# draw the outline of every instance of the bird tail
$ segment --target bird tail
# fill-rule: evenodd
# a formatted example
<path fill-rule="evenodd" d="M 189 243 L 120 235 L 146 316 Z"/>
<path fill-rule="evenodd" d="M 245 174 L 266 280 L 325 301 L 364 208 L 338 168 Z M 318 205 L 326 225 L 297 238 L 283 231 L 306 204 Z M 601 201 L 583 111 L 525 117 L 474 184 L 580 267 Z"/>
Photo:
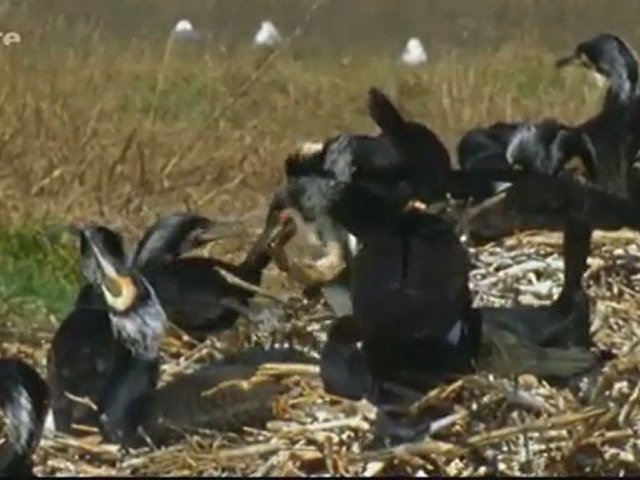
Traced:
<path fill-rule="evenodd" d="M 369 113 L 372 119 L 385 134 L 392 138 L 396 138 L 404 132 L 406 127 L 406 122 L 404 118 L 387 96 L 383 92 L 373 86 L 369 91 L 368 100 L 368 107 Z"/>

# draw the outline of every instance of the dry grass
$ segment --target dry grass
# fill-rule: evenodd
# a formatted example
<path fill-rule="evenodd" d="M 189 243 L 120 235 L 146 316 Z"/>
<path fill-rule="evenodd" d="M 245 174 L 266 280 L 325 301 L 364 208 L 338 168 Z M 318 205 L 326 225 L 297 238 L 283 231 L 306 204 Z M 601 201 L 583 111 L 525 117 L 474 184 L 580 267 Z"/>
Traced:
<path fill-rule="evenodd" d="M 391 94 L 413 117 L 427 123 L 453 147 L 461 134 L 470 127 L 502 119 L 553 116 L 572 122 L 586 117 L 598 107 L 600 96 L 582 71 L 557 72 L 552 66 L 553 54 L 532 45 L 513 43 L 469 57 L 454 53 L 443 55 L 423 69 L 398 68 L 386 54 L 337 58 L 304 56 L 287 49 L 265 68 L 260 68 L 267 54 L 243 49 L 227 53 L 213 50 L 194 51 L 174 45 L 166 59 L 164 46 L 135 40 L 126 45 L 103 42 L 100 36 L 78 31 L 68 49 L 43 43 L 0 49 L 0 98 L 2 102 L 0 146 L 0 215 L 5 223 L 30 222 L 36 218 L 73 219 L 89 217 L 127 226 L 148 222 L 157 213 L 186 207 L 215 215 L 248 214 L 264 204 L 264 197 L 281 178 L 281 162 L 285 154 L 302 138 L 323 138 L 342 131 L 372 131 L 373 127 L 365 112 L 366 89 L 376 84 Z"/>
<path fill-rule="evenodd" d="M 500 120 L 553 116 L 572 122 L 588 117 L 599 107 L 600 95 L 579 71 L 556 72 L 552 52 L 528 42 L 513 42 L 496 49 L 479 50 L 476 55 L 444 54 L 423 69 L 400 69 L 387 55 L 312 57 L 289 48 L 256 76 L 267 54 L 239 49 L 235 51 L 172 49 L 166 61 L 164 47 L 140 40 L 110 43 L 90 29 L 74 31 L 66 48 L 46 42 L 47 34 L 60 27 L 53 20 L 40 30 L 25 23 L 23 29 L 35 42 L 0 51 L 0 217 L 5 227 L 92 218 L 137 235 L 158 214 L 187 207 L 214 216 L 236 216 L 247 222 L 247 239 L 256 234 L 270 190 L 281 180 L 281 160 L 300 139 L 327 137 L 341 131 L 370 131 L 374 128 L 365 111 L 366 88 L 374 84 L 391 93 L 412 116 L 429 124 L 452 148 L 462 132 L 471 127 Z M 598 305 L 593 320 L 596 342 L 624 355 L 608 367 L 597 396 L 584 407 L 569 392 L 556 390 L 534 378 L 521 383 L 537 408 L 516 405 L 506 382 L 479 374 L 433 391 L 423 404 L 446 403 L 457 413 L 432 439 L 395 449 L 371 450 L 372 406 L 335 399 L 324 393 L 317 374 L 273 374 L 290 388 L 275 409 L 275 420 L 264 431 L 208 432 L 167 449 L 120 454 L 114 446 L 61 438 L 45 438 L 37 455 L 37 473 L 178 475 L 183 474 L 411 474 L 450 475 L 511 474 L 639 474 L 640 450 L 636 432 L 640 425 L 638 357 L 632 348 L 639 339 L 637 267 L 636 236 L 611 238 L 596 248 L 588 283 Z M 552 236 L 543 236 L 505 242 L 476 251 L 481 265 L 471 281 L 481 303 L 508 303 L 515 296 L 527 295 L 531 301 L 549 300 L 558 290 L 561 269 Z M 181 343 L 165 350 L 164 380 L 177 372 L 185 360 L 201 360 L 256 341 L 244 328 L 206 350 Z M 309 320 L 311 313 L 297 312 L 293 321 L 279 327 L 277 337 L 292 335 L 315 350 L 324 337 L 326 322 Z M 2 343 L 2 352 L 27 358 L 42 371 L 49 333 Z M 226 242 L 215 252 L 232 258 L 247 249 L 247 242 Z M 296 289 L 270 270 L 267 285 L 279 291 Z M 533 256 L 544 260 L 526 269 L 512 268 Z M 529 455 L 524 447 L 524 431 L 528 432 Z"/>

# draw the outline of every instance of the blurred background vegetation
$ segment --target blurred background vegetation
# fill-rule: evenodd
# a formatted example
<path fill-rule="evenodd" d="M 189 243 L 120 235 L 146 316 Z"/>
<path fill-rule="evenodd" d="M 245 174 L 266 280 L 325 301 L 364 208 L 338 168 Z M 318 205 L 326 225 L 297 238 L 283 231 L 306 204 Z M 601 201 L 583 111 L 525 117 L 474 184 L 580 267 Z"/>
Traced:
<path fill-rule="evenodd" d="M 612 31 L 636 46 L 640 33 L 640 3 L 635 0 L 324 0 L 309 17 L 316 0 L 16 0 L 0 2 L 0 31 L 18 31 L 23 42 L 0 49 L 0 247 L 0 314 L 13 318 L 36 317 L 48 325 L 68 309 L 78 283 L 74 262 L 76 246 L 60 235 L 42 235 L 53 224 L 89 220 L 101 222 L 135 236 L 160 214 L 187 208 L 212 216 L 233 216 L 247 223 L 246 241 L 228 242 L 216 248 L 219 255 L 234 257 L 259 230 L 270 190 L 280 182 L 283 157 L 302 139 L 320 139 L 342 132 L 374 132 L 365 104 L 367 88 L 375 84 L 389 93 L 406 113 L 432 127 L 452 149 L 462 133 L 473 126 L 501 120 L 555 116 L 571 123 L 586 118 L 598 108 L 602 93 L 581 70 L 555 71 L 552 60 L 598 32 Z M 273 21 L 286 38 L 302 23 L 302 33 L 265 64 L 271 52 L 252 48 L 251 39 L 264 18 Z M 429 63 L 413 68 L 399 66 L 396 59 L 410 36 L 419 36 L 429 52 Z M 169 31 L 180 18 L 188 18 L 205 36 L 199 45 L 167 45 Z"/>

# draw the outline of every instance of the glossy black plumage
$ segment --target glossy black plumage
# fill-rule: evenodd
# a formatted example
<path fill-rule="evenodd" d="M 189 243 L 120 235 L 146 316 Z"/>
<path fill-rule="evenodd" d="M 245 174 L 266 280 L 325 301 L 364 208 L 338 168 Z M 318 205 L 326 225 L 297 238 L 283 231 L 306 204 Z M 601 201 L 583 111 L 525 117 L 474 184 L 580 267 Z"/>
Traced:
<path fill-rule="evenodd" d="M 325 391 L 331 394 L 354 400 L 359 400 L 371 393 L 373 386 L 373 378 L 358 344 L 364 340 L 364 333 L 363 326 L 352 316 L 336 319 L 332 324 L 327 334 L 327 340 L 324 345 L 321 354 L 321 376 Z"/>
<path fill-rule="evenodd" d="M 289 202 L 311 221 L 319 212 L 327 214 L 351 233 L 357 235 L 384 221 L 395 210 L 403 207 L 408 199 L 417 196 L 423 200 L 442 199 L 450 166 L 448 152 L 435 133 L 420 123 L 406 120 L 382 92 L 372 87 L 369 92 L 368 106 L 371 117 L 383 132 L 376 137 L 344 134 L 325 141 L 321 150 L 312 155 L 288 157 L 285 166 L 285 171 L 289 185 Z"/>
<path fill-rule="evenodd" d="M 616 35 L 604 33 L 579 44 L 572 54 L 557 61 L 557 66 L 562 67 L 576 62 L 606 79 L 608 86 L 600 112 L 575 127 L 588 135 L 595 149 L 597 176 L 595 183 L 606 191 L 624 198 L 630 199 L 636 203 L 640 202 L 640 187 L 636 179 L 634 165 L 637 159 L 637 152 L 640 147 L 640 133 L 637 128 L 640 117 L 640 98 L 638 94 L 638 63 L 636 54 L 630 45 Z"/>
<path fill-rule="evenodd" d="M 215 268 L 222 267 L 247 282 L 254 284 L 260 283 L 263 270 L 271 260 L 267 245 L 263 242 L 256 242 L 243 261 L 236 265 L 213 258 L 199 256 L 186 257 L 182 255 L 222 235 L 228 234 L 228 226 L 197 215 L 185 214 L 175 214 L 158 220 L 146 233 L 139 243 L 130 263 L 141 271 L 157 293 L 170 321 L 195 339 L 202 340 L 208 335 L 219 332 L 233 326 L 239 315 L 239 308 L 246 307 L 252 294 L 243 289 L 231 285 Z"/>
<path fill-rule="evenodd" d="M 578 44 L 570 54 L 556 60 L 556 66 L 561 68 L 571 64 L 577 63 L 588 69 L 596 72 L 607 80 L 608 86 L 604 101 L 606 108 L 619 103 L 627 103 L 637 95 L 638 79 L 638 65 L 635 53 L 630 45 L 618 36 L 610 33 L 601 33 Z"/>
<path fill-rule="evenodd" d="M 632 200 L 616 193 L 615 184 L 621 177 L 608 177 L 601 167 L 604 161 L 597 156 L 596 149 L 591 137 L 578 128 L 565 126 L 556 122 L 546 122 L 523 127 L 518 131 L 507 150 L 510 164 L 528 172 L 503 193 L 471 209 L 467 222 L 467 227 L 472 237 L 478 240 L 489 240 L 506 236 L 518 230 L 540 229 L 563 230 L 567 215 L 578 215 L 593 228 L 608 229 L 618 229 L 624 227 L 638 228 L 640 224 L 640 212 Z"/>
<path fill-rule="evenodd" d="M 72 425 L 98 426 L 98 414 L 90 404 L 70 398 L 66 392 L 80 399 L 85 398 L 95 405 L 102 394 L 108 373 L 113 367 L 115 344 L 106 304 L 98 286 L 98 273 L 89 245 L 83 235 L 79 235 L 80 253 L 80 269 L 86 282 L 81 287 L 72 310 L 61 322 L 53 337 L 47 356 L 47 382 L 51 391 L 51 404 L 56 430 L 69 434 L 89 433 Z M 101 237 L 106 249 L 114 256 L 125 262 L 125 251 L 121 235 L 103 226 L 95 226 L 95 232 Z"/>
<path fill-rule="evenodd" d="M 352 272 L 353 317 L 335 321 L 322 352 L 321 373 L 325 387 L 331 393 L 355 399 L 366 397 L 377 404 L 404 397 L 385 394 L 385 383 L 402 387 L 421 392 L 461 374 L 479 369 L 500 374 L 531 373 L 552 380 L 565 381 L 600 366 L 603 358 L 587 349 L 592 345 L 589 330 L 589 301 L 581 285 L 582 274 L 586 266 L 591 229 L 576 219 L 569 220 L 564 248 L 567 275 L 563 292 L 554 304 L 546 307 L 472 308 L 468 286 L 469 258 L 447 223 L 440 219 L 424 219 L 408 218 L 390 227 L 386 235 L 363 237 L 363 246 L 354 261 Z M 462 321 L 456 330 L 457 319 Z"/>
<path fill-rule="evenodd" d="M 638 169 L 634 168 L 637 152 L 640 147 L 640 135 L 635 127 L 640 119 L 640 104 L 638 98 L 638 66 L 635 53 L 626 42 L 613 34 L 600 34 L 578 45 L 572 54 L 556 61 L 557 67 L 563 67 L 577 61 L 607 80 L 608 88 L 600 111 L 582 123 L 572 126 L 563 125 L 549 119 L 538 122 L 517 122 L 509 124 L 496 124 L 486 128 L 474 129 L 463 137 L 458 146 L 459 162 L 463 168 L 481 170 L 483 159 L 493 159 L 490 163 L 501 162 L 507 168 L 511 168 L 513 164 L 508 157 L 509 150 L 524 138 L 532 139 L 535 135 L 540 146 L 533 155 L 544 154 L 546 163 L 553 164 L 558 155 L 553 149 L 542 151 L 554 143 L 545 138 L 545 132 L 553 133 L 559 130 L 570 130 L 586 137 L 592 150 L 593 170 L 591 179 L 596 186 L 604 192 L 635 203 L 636 191 L 640 192 L 640 183 L 634 179 Z M 492 236 L 504 236 L 518 229 L 542 228 L 561 229 L 564 224 L 551 214 L 516 213 L 508 212 L 502 231 Z M 597 228 L 618 228 L 627 220 L 611 219 L 605 215 L 591 220 Z M 608 201 L 605 197 L 602 206 L 593 207 L 603 212 Z M 540 160 L 533 160 L 541 167 Z"/>
<path fill-rule="evenodd" d="M 0 359 L 0 427 L 2 427 L 0 442 L 0 477 L 21 478 L 33 476 L 32 456 L 40 441 L 44 423 L 48 410 L 49 395 L 46 383 L 34 369 L 20 359 Z"/>
<path fill-rule="evenodd" d="M 245 289 L 230 284 L 216 268 L 220 267 L 249 283 L 259 285 L 261 281 L 263 271 L 272 259 L 267 246 L 257 241 L 240 264 L 232 264 L 215 258 L 197 257 L 177 258 L 170 262 L 157 265 L 146 265 L 141 267 L 141 271 L 156 290 L 161 301 L 171 321 L 187 332 L 191 337 L 202 340 L 210 334 L 219 332 L 232 327 L 239 316 L 241 307 L 247 307 L 253 294 Z"/>
<path fill-rule="evenodd" d="M 81 235 L 89 245 L 97 272 L 97 285 L 105 301 L 115 345 L 111 367 L 104 377 L 104 383 L 95 402 L 98 409 L 100 430 L 107 441 L 121 442 L 134 433 L 130 430 L 133 418 L 128 407 L 156 386 L 159 373 L 159 353 L 160 343 L 168 324 L 167 318 L 154 291 L 145 279 L 123 259 L 109 251 L 98 231 L 91 227 L 86 227 L 81 230 Z"/>
<path fill-rule="evenodd" d="M 456 155 L 460 170 L 475 172 L 490 169 L 510 169 L 505 154 L 508 144 L 518 128 L 524 124 L 523 122 L 515 123 L 498 122 L 488 127 L 479 127 L 466 132 L 459 141 L 456 147 Z M 498 182 L 486 181 L 477 183 L 475 188 L 466 191 L 465 196 L 470 198 L 475 202 L 481 201 L 492 196 L 506 185 Z"/>
<path fill-rule="evenodd" d="M 519 173 L 508 169 L 486 169 L 469 174 L 465 171 L 452 170 L 449 154 L 439 137 L 425 125 L 405 118 L 388 98 L 378 89 L 372 88 L 369 92 L 369 114 L 383 132 L 378 137 L 344 134 L 327 140 L 313 153 L 296 154 L 287 158 L 285 165 L 287 185 L 281 194 L 281 200 L 300 211 L 307 220 L 312 221 L 324 214 L 357 237 L 388 222 L 401 210 L 407 208 L 410 201 L 415 200 L 428 204 L 445 202 L 447 193 L 452 192 L 455 197 L 469 197 L 470 192 L 492 181 L 509 181 L 519 177 Z"/>
<path fill-rule="evenodd" d="M 131 257 L 130 262 L 138 266 L 146 266 L 167 263 L 211 241 L 211 238 L 204 234 L 208 232 L 220 235 L 221 223 L 199 215 L 187 213 L 175 213 L 159 219 L 148 228 L 138 243 Z"/>
<path fill-rule="evenodd" d="M 162 388 L 157 389 L 159 344 L 167 324 L 167 319 L 152 286 L 136 271 L 121 264 L 106 253 L 89 228 L 85 233 L 94 245 L 95 254 L 102 266 L 101 287 L 109 307 L 109 314 L 119 348 L 116 364 L 109 377 L 104 397 L 100 400 L 101 425 L 103 434 L 108 441 L 129 444 L 139 444 L 149 440 L 155 445 L 169 442 L 185 431 L 193 431 L 199 428 L 238 428 L 242 425 L 259 425 L 271 417 L 271 402 L 281 389 L 276 383 L 253 377 L 260 363 L 277 361 L 284 362 L 309 361 L 308 357 L 294 350 L 278 351 L 251 350 L 214 363 L 189 374 L 180 376 Z M 218 386 L 218 392 L 210 396 L 202 394 Z M 224 382 L 237 381 L 233 387 Z"/>
<path fill-rule="evenodd" d="M 128 259 L 120 235 L 105 227 L 96 226 L 93 230 L 112 257 L 125 264 L 136 265 L 143 270 L 160 293 L 160 298 L 170 313 L 170 320 L 194 337 L 199 338 L 232 326 L 239 312 L 220 304 L 221 297 L 228 297 L 244 306 L 249 296 L 246 291 L 230 286 L 214 268 L 219 264 L 251 282 L 259 283 L 260 268 L 254 269 L 254 261 L 262 261 L 257 248 L 255 256 L 248 255 L 249 262 L 238 267 L 203 258 L 177 258 L 224 232 L 219 224 L 199 215 L 177 213 L 161 218 L 146 231 L 133 253 Z M 47 378 L 52 390 L 52 402 L 56 429 L 68 433 L 81 434 L 81 429 L 72 428 L 72 424 L 98 426 L 98 414 L 91 405 L 73 400 L 64 394 L 65 390 L 76 397 L 85 397 L 95 405 L 103 393 L 108 374 L 114 367 L 116 346 L 103 296 L 96 286 L 98 282 L 95 263 L 85 237 L 80 234 L 80 268 L 88 282 L 82 286 L 73 309 L 60 325 L 53 339 L 48 356 Z"/>
<path fill-rule="evenodd" d="M 388 225 L 384 231 L 376 231 L 362 237 L 362 247 L 353 261 L 351 284 L 354 317 L 362 329 L 363 346 L 362 350 L 368 370 L 379 381 L 413 382 L 410 378 L 431 373 L 437 375 L 443 363 L 447 364 L 450 373 L 468 371 L 475 346 L 467 343 L 468 334 L 481 325 L 471 320 L 471 297 L 467 281 L 470 268 L 469 257 L 449 223 L 436 217 L 424 215 L 410 215 Z"/>

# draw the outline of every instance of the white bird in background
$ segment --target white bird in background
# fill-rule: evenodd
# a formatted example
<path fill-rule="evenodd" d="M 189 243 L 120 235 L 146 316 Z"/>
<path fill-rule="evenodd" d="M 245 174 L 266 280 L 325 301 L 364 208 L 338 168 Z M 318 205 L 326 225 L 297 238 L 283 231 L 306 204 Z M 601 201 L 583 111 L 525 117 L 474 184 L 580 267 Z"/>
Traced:
<path fill-rule="evenodd" d="M 189 41 L 198 40 L 200 37 L 199 31 L 195 30 L 191 22 L 185 19 L 180 19 L 176 24 L 172 30 L 171 35 L 174 40 L 183 41 Z"/>
<path fill-rule="evenodd" d="M 409 65 L 416 65 L 427 62 L 427 53 L 421 41 L 416 37 L 411 37 L 407 42 L 404 50 L 401 56 L 402 63 Z"/>
<path fill-rule="evenodd" d="M 257 46 L 274 46 L 282 42 L 282 38 L 278 30 L 272 22 L 268 20 L 262 22 L 260 28 L 255 35 L 253 43 Z"/>

